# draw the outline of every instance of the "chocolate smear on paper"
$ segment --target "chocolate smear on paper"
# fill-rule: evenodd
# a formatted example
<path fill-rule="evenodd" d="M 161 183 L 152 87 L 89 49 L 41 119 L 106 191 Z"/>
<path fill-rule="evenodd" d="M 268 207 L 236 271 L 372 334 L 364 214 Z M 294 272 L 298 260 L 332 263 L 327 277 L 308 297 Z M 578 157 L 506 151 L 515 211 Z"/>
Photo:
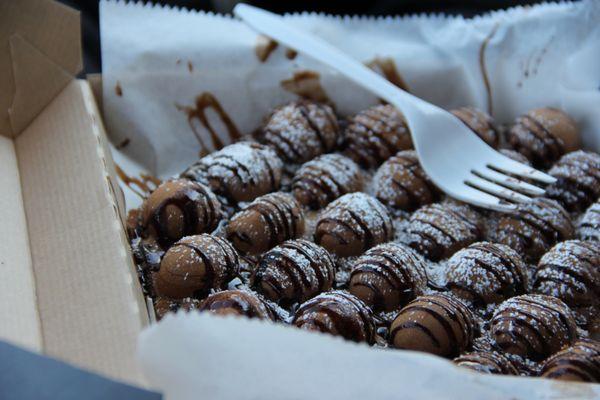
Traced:
<path fill-rule="evenodd" d="M 481 72 L 483 79 L 486 92 L 487 96 L 487 110 L 488 114 L 493 115 L 493 108 L 491 87 L 488 75 L 485 59 L 485 52 L 490 41 L 493 37 L 499 28 L 499 24 L 495 24 L 490 32 L 483 41 L 479 49 L 479 63 Z"/>
<path fill-rule="evenodd" d="M 383 58 L 377 57 L 372 60 L 366 63 L 366 67 L 367 66 L 382 75 L 390 82 L 401 89 L 407 92 L 410 92 L 408 85 L 399 72 L 395 63 L 393 59 L 388 57 Z"/>
<path fill-rule="evenodd" d="M 123 93 L 122 88 L 119 81 L 117 81 L 115 88 L 115 92 L 117 96 L 122 97 Z"/>
<path fill-rule="evenodd" d="M 292 60 L 296 58 L 298 54 L 294 49 L 288 48 L 287 48 L 285 52 L 285 57 L 290 60 Z"/>
<path fill-rule="evenodd" d="M 121 142 L 116 145 L 115 146 L 116 149 L 120 150 L 126 147 L 130 144 L 130 139 L 128 138 L 126 138 L 121 141 Z"/>
<path fill-rule="evenodd" d="M 130 190 L 143 199 L 153 192 L 162 182 L 161 180 L 157 178 L 147 174 L 142 173 L 139 177 L 134 177 L 127 175 L 119 165 L 115 164 L 116 173 L 125 186 L 127 186 Z"/>
<path fill-rule="evenodd" d="M 262 62 L 266 62 L 269 57 L 274 50 L 278 47 L 278 43 L 275 41 L 263 35 L 258 35 L 257 42 L 255 46 L 255 53 L 258 59 Z"/>
<path fill-rule="evenodd" d="M 317 72 L 309 70 L 304 70 L 300 71 L 296 71 L 291 78 L 281 81 L 281 85 L 285 90 L 295 94 L 303 98 L 318 102 L 332 104 L 320 82 L 320 76 Z"/>
<path fill-rule="evenodd" d="M 525 60 L 521 60 L 519 63 L 523 76 L 517 83 L 518 88 L 523 86 L 523 81 L 528 78 L 537 75 L 540 66 L 542 62 L 544 57 L 548 51 L 549 46 L 551 46 L 555 38 L 553 34 L 550 38 L 546 44 L 539 52 L 536 50 L 529 54 Z"/>
<path fill-rule="evenodd" d="M 210 108 L 215 112 L 225 127 L 228 135 L 229 142 L 235 142 L 241 138 L 241 134 L 234 122 L 221 105 L 214 95 L 208 92 L 205 92 L 196 97 L 194 106 L 183 106 L 176 104 L 175 105 L 178 110 L 183 112 L 187 115 L 188 123 L 190 127 L 201 147 L 200 156 L 208 154 L 210 149 L 206 145 L 201 131 L 199 131 L 194 123 L 196 120 L 209 134 L 211 143 L 213 150 L 218 150 L 224 147 L 224 142 L 219 136 L 207 117 L 206 110 Z"/>

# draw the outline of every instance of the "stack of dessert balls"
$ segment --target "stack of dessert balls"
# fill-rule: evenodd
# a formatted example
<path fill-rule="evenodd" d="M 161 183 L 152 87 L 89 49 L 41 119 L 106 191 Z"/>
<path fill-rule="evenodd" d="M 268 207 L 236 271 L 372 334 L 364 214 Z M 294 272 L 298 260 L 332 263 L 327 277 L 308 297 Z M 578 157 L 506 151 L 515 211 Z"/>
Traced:
<path fill-rule="evenodd" d="M 577 125 L 566 113 L 554 108 L 536 108 L 519 117 L 510 125 L 498 127 L 487 113 L 468 107 L 451 111 L 485 142 L 510 157 L 548 172 L 557 179 L 543 196 L 519 205 L 513 213 L 488 212 L 445 197 L 424 172 L 412 147 L 409 130 L 401 113 L 390 105 L 376 105 L 342 121 L 330 105 L 301 100 L 272 110 L 259 131 L 200 159 L 180 175 L 161 184 L 129 218 L 128 229 L 143 289 L 154 303 L 157 319 L 169 311 L 183 310 L 262 319 L 384 348 L 423 351 L 453 360 L 459 366 L 484 373 L 538 376 L 573 381 L 600 382 L 600 154 L 582 150 Z"/>

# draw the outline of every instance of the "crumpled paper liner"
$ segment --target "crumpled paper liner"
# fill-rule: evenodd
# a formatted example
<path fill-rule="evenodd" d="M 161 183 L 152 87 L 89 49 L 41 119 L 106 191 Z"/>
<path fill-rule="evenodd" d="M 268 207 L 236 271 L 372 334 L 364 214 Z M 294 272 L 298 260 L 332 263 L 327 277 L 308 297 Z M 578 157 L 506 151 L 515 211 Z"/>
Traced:
<path fill-rule="evenodd" d="M 259 127 L 264 117 L 273 107 L 298 97 L 292 92 L 294 76 L 309 71 L 319 74 L 317 82 L 342 115 L 348 115 L 377 102 L 376 98 L 329 69 L 301 54 L 291 60 L 284 46 L 275 47 L 263 63 L 257 55 L 258 35 L 241 22 L 226 16 L 193 12 L 165 7 L 105 0 L 100 3 L 104 109 L 105 121 L 112 141 L 118 149 L 116 160 L 130 174 L 146 171 L 163 178 L 176 174 L 198 159 L 199 152 L 213 150 L 209 133 L 197 117 L 188 118 L 200 94 L 212 95 L 240 132 L 249 133 Z M 519 7 L 470 19 L 432 15 L 381 18 L 337 17 L 312 14 L 291 15 L 286 17 L 293 25 L 312 31 L 362 62 L 392 63 L 392 68 L 412 93 L 447 109 L 470 105 L 492 112 L 497 121 L 506 123 L 533 107 L 552 106 L 564 109 L 579 122 L 586 147 L 600 151 L 600 56 L 600 2 L 589 0 L 575 3 L 544 4 L 532 7 Z M 205 114 L 213 129 L 225 144 L 231 141 L 222 120 L 210 106 Z M 131 208 L 139 203 L 139 199 L 125 191 Z M 204 150 L 197 137 L 207 146 Z"/>
<path fill-rule="evenodd" d="M 205 313 L 180 313 L 168 316 L 142 333 L 139 343 L 139 358 L 145 375 L 153 385 L 163 391 L 167 400 L 201 399 L 222 400 L 256 399 L 265 400 L 320 399 L 334 400 L 395 399 L 499 400 L 566 399 L 591 399 L 600 397 L 600 385 L 567 383 L 543 379 L 478 374 L 452 366 L 449 361 L 431 355 L 409 351 L 377 350 L 363 344 L 358 344 L 325 334 L 307 332 L 291 327 L 238 317 L 220 317 Z"/>
<path fill-rule="evenodd" d="M 299 90 L 293 78 L 303 74 L 318 76 L 310 82 L 323 90 L 319 95 L 328 97 L 343 116 L 373 105 L 378 99 L 303 55 L 292 56 L 281 45 L 266 55 L 257 52 L 258 36 L 240 22 L 227 17 L 135 3 L 104 1 L 100 2 L 103 67 L 104 118 L 115 150 L 115 160 L 127 174 L 136 178 L 141 171 L 165 178 L 178 173 L 197 159 L 200 152 L 213 151 L 210 128 L 225 145 L 231 132 L 217 112 L 220 108 L 240 132 L 249 133 L 261 125 L 262 119 L 274 106 L 296 98 Z M 291 23 L 315 33 L 361 61 L 393 66 L 387 77 L 405 85 L 414 94 L 448 109 L 471 104 L 492 113 L 498 122 L 507 123 L 532 107 L 553 106 L 564 109 L 579 122 L 586 147 L 600 151 L 600 2 L 590 0 L 574 3 L 546 4 L 491 13 L 474 19 L 430 15 L 396 18 L 335 17 L 311 14 L 286 16 Z M 511 399 L 592 398 L 600 396 L 600 386 L 564 383 L 542 379 L 480 375 L 460 370 L 441 358 L 406 351 L 376 350 L 335 338 L 253 320 L 217 318 L 210 315 L 178 314 L 148 328 L 140 338 L 139 359 L 148 380 L 172 399 L 370 399 L 377 398 L 430 399 Z M 215 99 L 219 106 L 205 109 L 206 125 L 198 111 L 198 98 Z M 129 209 L 138 206 L 141 200 L 124 186 Z"/>

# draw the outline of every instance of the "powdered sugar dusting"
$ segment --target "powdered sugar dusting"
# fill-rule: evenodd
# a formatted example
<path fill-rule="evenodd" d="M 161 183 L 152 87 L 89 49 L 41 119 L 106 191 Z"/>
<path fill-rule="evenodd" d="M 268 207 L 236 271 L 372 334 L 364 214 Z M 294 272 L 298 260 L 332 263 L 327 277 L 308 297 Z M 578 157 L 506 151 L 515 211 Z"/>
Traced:
<path fill-rule="evenodd" d="M 221 150 L 206 156 L 200 162 L 207 166 L 209 175 L 231 177 L 240 177 L 243 183 L 250 184 L 260 179 L 265 173 L 265 162 L 274 170 L 281 170 L 283 164 L 272 149 L 254 143 L 246 142 L 240 142 L 227 146 Z"/>
<path fill-rule="evenodd" d="M 292 188 L 295 196 L 301 203 L 315 209 L 327 205 L 330 201 L 334 200 L 344 194 L 361 190 L 363 178 L 360 169 L 353 161 L 348 158 L 338 154 L 325 154 L 314 159 L 302 165 L 294 177 L 292 183 Z"/>
<path fill-rule="evenodd" d="M 415 152 L 410 150 L 400 152 L 383 163 L 376 173 L 373 179 L 374 192 L 376 197 L 385 204 L 391 207 L 411 211 L 420 206 L 433 202 L 437 197 L 438 190 L 434 186 L 421 167 Z"/>
<path fill-rule="evenodd" d="M 560 242 L 541 258 L 538 269 L 535 275 L 535 280 L 533 288 L 535 292 L 554 296 L 560 298 L 571 306 L 585 306 L 596 304 L 600 301 L 600 256 L 600 243 L 594 242 L 583 242 L 576 240 Z"/>
<path fill-rule="evenodd" d="M 576 324 L 571 312 L 563 302 L 551 296 L 539 295 L 522 295 L 510 299 L 501 304 L 496 310 L 491 322 L 491 328 L 492 336 L 498 346 L 506 351 L 536 360 L 542 359 L 559 350 L 564 346 L 569 344 L 577 337 Z"/>
<path fill-rule="evenodd" d="M 307 161 L 320 154 L 331 151 L 337 143 L 338 130 L 337 121 L 330 107 L 325 105 L 304 101 L 283 106 L 273 112 L 265 126 L 260 137 L 261 141 L 272 146 L 287 162 L 298 163 Z"/>
<path fill-rule="evenodd" d="M 353 243 L 360 247 L 351 250 L 355 252 L 361 248 L 372 246 L 387 241 L 393 237 L 393 224 L 391 216 L 386 208 L 376 199 L 371 196 L 361 192 L 355 192 L 341 197 L 328 205 L 321 214 L 317 226 L 317 234 L 339 237 L 353 237 L 354 242 L 345 243 L 346 247 Z"/>
<path fill-rule="evenodd" d="M 538 367 L 536 356 L 512 354 L 520 345 L 515 338 L 508 344 L 498 341 L 497 329 L 522 334 L 524 341 L 537 350 L 540 338 L 554 351 L 574 338 L 598 335 L 598 273 L 596 256 L 566 240 L 574 234 L 570 218 L 578 218 L 578 237 L 588 240 L 600 240 L 600 203 L 593 204 L 582 217 L 576 209 L 571 217 L 559 204 L 579 202 L 583 198 L 579 187 L 587 187 L 585 194 L 600 190 L 597 172 L 599 155 L 580 151 L 567 154 L 549 171 L 559 178 L 556 200 L 538 199 L 521 207 L 513 214 L 480 213 L 469 206 L 445 199 L 412 212 L 404 211 L 392 200 L 402 195 L 411 205 L 431 203 L 429 182 L 418 164 L 414 151 L 402 151 L 394 156 L 396 145 L 407 146 L 408 131 L 396 110 L 387 114 L 387 106 L 377 106 L 354 117 L 347 133 L 356 136 L 345 143 L 346 149 L 336 148 L 338 128 L 332 111 L 322 107 L 294 104 L 279 108 L 271 117 L 259 140 L 269 143 L 240 142 L 205 157 L 183 174 L 185 178 L 207 183 L 228 208 L 227 214 L 246 220 L 240 229 L 252 236 L 269 236 L 271 227 L 253 222 L 250 210 L 264 194 L 281 190 L 270 195 L 275 203 L 288 202 L 295 188 L 307 191 L 325 203 L 309 210 L 294 202 L 294 207 L 303 212 L 305 229 L 298 237 L 314 242 L 317 223 L 325 218 L 345 223 L 327 227 L 351 239 L 367 231 L 383 243 L 378 246 L 393 249 L 409 243 L 416 251 L 397 266 L 404 271 L 403 279 L 419 281 L 419 295 L 443 295 L 453 299 L 461 298 L 473 313 L 473 327 L 479 337 L 464 351 L 483 351 L 487 355 L 499 350 L 524 375 L 536 374 Z M 372 325 L 377 324 L 379 337 L 373 342 L 382 347 L 388 347 L 390 326 L 405 303 L 388 312 L 379 312 L 374 317 L 366 304 L 350 302 L 348 292 L 324 292 L 317 284 L 327 262 L 310 263 L 316 252 L 284 249 L 285 260 L 293 264 L 293 270 L 273 268 L 270 273 L 283 292 L 294 291 L 298 283 L 311 293 L 310 297 L 334 315 L 316 308 L 304 313 L 307 319 L 318 319 L 336 334 L 334 319 L 347 317 L 363 331 L 373 330 Z M 291 323 L 300 303 L 277 305 L 254 291 L 262 291 L 254 283 L 258 261 L 269 254 L 262 251 L 253 256 L 246 255 L 239 259 L 240 271 L 235 277 L 227 276 L 224 286 L 210 288 L 207 293 L 218 293 L 224 289 L 248 291 L 275 312 L 277 322 Z M 504 243 L 521 254 L 537 253 L 538 259 L 557 242 L 561 242 L 541 258 L 539 268 L 499 254 L 465 246 L 483 238 L 482 214 L 491 233 L 485 239 Z M 332 256 L 333 289 L 349 289 L 353 269 L 366 255 L 362 247 L 360 255 L 349 257 Z M 186 283 L 199 277 L 191 267 L 204 261 L 199 254 L 172 247 L 173 256 L 182 253 L 176 262 L 175 274 Z M 196 309 L 204 295 L 198 298 L 179 300 L 168 299 L 172 309 L 185 306 L 193 300 Z M 219 249 L 212 243 L 201 250 L 211 260 L 219 259 Z M 223 219 L 212 234 L 222 239 L 227 236 L 227 222 Z M 539 117 L 545 128 L 562 126 L 559 118 Z M 392 277 L 382 266 L 373 262 L 368 265 L 374 274 Z M 486 301 L 478 301 L 455 290 L 459 284 Z M 551 295 L 550 300 L 533 295 L 512 297 L 530 291 Z M 532 150 L 545 152 L 548 144 L 533 141 Z M 267 215 L 276 225 L 284 213 Z M 245 199 L 231 198 L 231 191 L 247 194 Z M 421 323 L 424 317 L 412 309 L 409 314 Z M 344 151 L 365 169 L 343 155 L 329 152 Z M 477 118 L 469 113 L 468 125 L 477 124 Z M 574 309 L 572 313 L 564 304 L 555 302 L 557 296 Z M 492 127 L 484 127 L 482 134 L 492 136 Z M 404 253 L 399 250 L 389 253 L 392 258 Z M 530 324 L 531 330 L 524 329 L 521 320 Z M 534 281 L 533 273 L 537 283 L 531 288 L 526 284 Z M 379 281 L 370 280 L 369 285 L 374 288 Z M 296 165 L 301 157 L 310 161 Z M 436 306 L 430 301 L 423 304 L 430 308 Z M 377 171 L 372 168 L 387 160 Z M 384 146 L 386 140 L 393 144 L 392 148 Z M 438 253 L 429 260 L 430 250 Z M 398 179 L 401 185 L 395 185 L 392 179 Z M 383 294 L 389 289 L 381 284 Z M 574 329 L 574 320 L 581 326 Z M 329 147 L 331 137 L 336 143 Z M 285 166 L 279 156 L 287 159 Z"/>
<path fill-rule="evenodd" d="M 564 155 L 549 171 L 550 174 L 557 178 L 557 182 L 550 186 L 547 190 L 548 197 L 555 199 L 561 203 L 567 210 L 572 211 L 582 210 L 594 201 L 600 196 L 600 155 L 590 152 L 580 150 Z"/>
<path fill-rule="evenodd" d="M 464 205 L 451 202 L 444 202 L 427 205 L 421 208 L 411 215 L 408 229 L 408 244 L 422 253 L 430 259 L 435 261 L 447 257 L 462 247 L 476 241 L 482 234 L 479 217 L 476 212 Z"/>
<path fill-rule="evenodd" d="M 600 200 L 589 207 L 588 209 L 580 220 L 578 226 L 578 235 L 581 239 L 585 240 L 589 240 L 600 241 Z"/>
<path fill-rule="evenodd" d="M 480 303 L 497 303 L 508 297 L 525 293 L 526 283 L 525 265 L 518 255 L 507 246 L 485 242 L 479 242 L 459 251 L 449 260 L 448 281 L 449 287 L 459 295 L 469 300 Z"/>

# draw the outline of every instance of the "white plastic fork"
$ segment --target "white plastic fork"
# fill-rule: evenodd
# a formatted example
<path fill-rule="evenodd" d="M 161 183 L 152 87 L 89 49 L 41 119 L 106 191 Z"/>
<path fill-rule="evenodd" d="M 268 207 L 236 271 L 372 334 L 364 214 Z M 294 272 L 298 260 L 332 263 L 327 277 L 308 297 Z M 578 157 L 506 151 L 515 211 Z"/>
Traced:
<path fill-rule="evenodd" d="M 274 14 L 261 9 L 243 4 L 237 4 L 233 13 L 255 30 L 295 50 L 319 61 L 338 71 L 344 76 L 375 94 L 400 110 L 406 119 L 417 155 L 424 170 L 435 184 L 453 198 L 478 206 L 499 211 L 510 211 L 517 207 L 515 203 L 531 201 L 530 195 L 543 195 L 546 191 L 517 177 L 546 184 L 555 182 L 555 178 L 509 158 L 496 151 L 476 135 L 462 122 L 450 113 L 400 89 L 378 74 L 318 37 L 290 26 L 289 22 Z"/>

